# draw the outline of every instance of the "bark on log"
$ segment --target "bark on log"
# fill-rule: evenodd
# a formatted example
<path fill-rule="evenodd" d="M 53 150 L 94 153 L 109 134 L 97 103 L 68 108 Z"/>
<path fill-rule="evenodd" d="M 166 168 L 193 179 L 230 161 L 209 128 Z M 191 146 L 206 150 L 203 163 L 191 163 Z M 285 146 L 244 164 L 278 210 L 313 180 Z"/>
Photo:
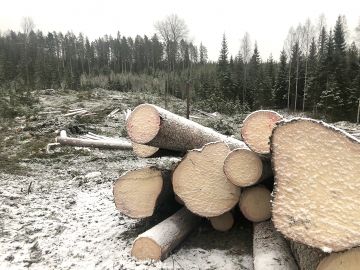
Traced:
<path fill-rule="evenodd" d="M 327 251 L 340 251 L 360 245 L 360 213 L 359 209 L 360 201 L 359 191 L 360 187 L 359 177 L 360 173 L 360 141 L 349 135 L 324 123 L 308 119 L 296 119 L 286 122 L 281 122 L 273 132 L 271 142 L 272 156 L 275 178 L 275 186 L 272 210 L 273 220 L 276 228 L 288 238 L 301 243 Z"/>
<path fill-rule="evenodd" d="M 225 232 L 229 230 L 233 227 L 234 223 L 234 217 L 231 211 L 230 211 L 218 216 L 209 218 L 211 224 L 214 229 L 218 231 Z"/>
<path fill-rule="evenodd" d="M 266 222 L 254 223 L 253 246 L 254 270 L 297 270 L 298 268 L 290 249 L 286 241 L 279 232 L 275 230 L 271 221 L 264 221 Z"/>
<path fill-rule="evenodd" d="M 136 107 L 130 115 L 127 121 L 127 131 L 130 138 L 133 142 L 150 145 L 161 148 L 183 152 L 193 149 L 200 148 L 209 142 L 222 141 L 227 143 L 231 149 L 238 148 L 247 148 L 245 144 L 241 141 L 221 134 L 210 128 L 205 127 L 199 124 L 185 118 L 172 113 L 166 110 L 151 104 L 143 104 Z"/>
<path fill-rule="evenodd" d="M 299 265 L 300 270 L 358 270 L 360 266 L 360 247 L 355 248 L 348 250 L 344 252 L 332 253 L 327 253 L 323 252 L 319 249 L 310 247 L 303 244 L 291 241 L 290 246 L 298 265 Z"/>
<path fill-rule="evenodd" d="M 261 185 L 255 186 L 244 189 L 241 195 L 239 206 L 242 213 L 247 219 L 253 222 L 261 222 L 267 220 L 271 217 L 271 194 L 269 190 L 265 187 Z"/>
<path fill-rule="evenodd" d="M 140 260 L 152 259 L 157 260 L 164 260 L 174 248 L 180 244 L 190 232 L 194 230 L 199 225 L 201 218 L 193 214 L 184 207 L 165 220 L 149 230 L 138 236 L 134 242 L 131 252 L 132 256 Z"/>
<path fill-rule="evenodd" d="M 261 157 L 257 154 L 248 149 L 235 149 L 229 153 L 224 162 L 224 172 L 229 181 L 238 186 L 243 187 L 254 185 L 272 176 L 271 164 L 269 160 L 265 158 Z"/>
<path fill-rule="evenodd" d="M 190 151 L 187 154 L 179 164 L 174 171 L 172 180 L 174 191 L 184 203 L 189 210 L 198 215 L 205 217 L 213 217 L 218 216 L 230 210 L 238 203 L 240 194 L 240 188 L 228 181 L 223 171 L 223 164 L 226 157 L 230 150 L 224 142 L 208 143 L 203 148 Z"/>
<path fill-rule="evenodd" d="M 281 115 L 274 111 L 264 110 L 258 110 L 248 115 L 244 121 L 241 131 L 242 138 L 243 140 L 251 150 L 259 154 L 268 155 L 270 152 L 270 138 L 272 131 L 275 127 L 276 123 L 282 119 Z"/>
<path fill-rule="evenodd" d="M 58 136 L 55 141 L 59 143 L 62 145 L 85 147 L 99 148 L 108 149 L 130 150 L 131 150 L 132 146 L 130 142 L 117 140 L 100 140 L 84 139 L 65 137 Z"/>
<path fill-rule="evenodd" d="M 171 186 L 171 172 L 152 167 L 145 168 L 129 171 L 124 174 L 114 183 L 113 190 L 114 199 L 116 207 L 120 212 L 132 218 L 143 218 L 152 216 L 157 206 L 169 199 L 173 199 L 174 195 Z"/>

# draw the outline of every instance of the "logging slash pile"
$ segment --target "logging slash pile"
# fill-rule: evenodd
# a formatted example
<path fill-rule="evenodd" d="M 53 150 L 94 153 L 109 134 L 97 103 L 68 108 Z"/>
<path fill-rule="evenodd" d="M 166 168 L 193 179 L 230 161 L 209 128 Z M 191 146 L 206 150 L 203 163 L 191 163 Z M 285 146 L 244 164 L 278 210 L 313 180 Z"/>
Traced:
<path fill-rule="evenodd" d="M 305 118 L 285 119 L 275 111 L 255 111 L 244 120 L 240 133 L 242 140 L 229 137 L 154 105 L 142 103 L 127 115 L 127 131 L 131 142 L 121 142 L 94 136 L 84 143 L 91 146 L 90 140 L 95 141 L 93 147 L 132 149 L 140 157 L 176 156 L 169 163 L 129 171 L 119 177 L 112 187 L 116 208 L 128 217 L 141 219 L 152 216 L 161 205 L 170 204 L 175 201 L 182 207 L 171 216 L 136 238 L 132 247 L 131 255 L 140 260 L 146 259 L 163 260 L 206 218 L 215 230 L 226 232 L 244 217 L 253 223 L 253 247 L 254 269 L 302 269 L 306 270 L 319 269 L 355 270 L 360 268 L 360 141 L 343 131 L 322 122 Z M 58 137 L 58 143 L 71 144 L 66 136 Z"/>

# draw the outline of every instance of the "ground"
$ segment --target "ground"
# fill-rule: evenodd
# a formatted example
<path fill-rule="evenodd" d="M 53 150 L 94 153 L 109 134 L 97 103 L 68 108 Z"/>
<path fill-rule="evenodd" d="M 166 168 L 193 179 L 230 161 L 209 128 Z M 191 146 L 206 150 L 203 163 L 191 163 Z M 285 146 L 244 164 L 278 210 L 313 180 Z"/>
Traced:
<path fill-rule="evenodd" d="M 151 95 L 123 93 L 98 89 L 84 92 L 43 90 L 39 92 L 39 103 L 30 117 L 19 117 L 14 120 L 2 120 L 0 130 L 0 269 L 243 269 L 253 269 L 252 260 L 252 252 L 251 225 L 243 219 L 238 220 L 237 225 L 228 233 L 215 232 L 206 220 L 163 262 L 139 262 L 130 257 L 131 245 L 136 236 L 170 215 L 166 210 L 149 219 L 139 220 L 131 219 L 119 213 L 114 204 L 112 194 L 112 183 L 125 171 L 158 162 L 154 159 L 139 159 L 130 151 L 116 151 L 65 147 L 53 149 L 50 154 L 45 152 L 46 144 L 53 142 L 60 129 L 66 129 L 70 137 L 89 132 L 115 137 L 127 136 L 121 111 L 144 102 L 150 102 L 163 106 L 162 100 Z M 194 110 L 197 116 L 195 120 L 218 129 L 227 134 L 235 133 L 242 116 L 229 118 L 219 115 L 213 117 Z M 81 117 L 63 116 L 68 109 L 85 108 L 97 115 Z M 185 113 L 184 102 L 174 99 L 170 103 L 170 110 L 181 114 Z M 115 108 L 121 109 L 114 117 L 106 117 Z M 61 113 L 43 114 L 50 111 L 61 111 Z"/>

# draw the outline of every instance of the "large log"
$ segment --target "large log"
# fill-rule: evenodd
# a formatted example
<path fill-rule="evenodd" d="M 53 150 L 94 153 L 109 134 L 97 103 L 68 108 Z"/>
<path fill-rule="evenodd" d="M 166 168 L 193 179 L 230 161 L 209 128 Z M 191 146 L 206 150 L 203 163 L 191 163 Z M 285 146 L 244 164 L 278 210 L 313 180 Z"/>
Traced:
<path fill-rule="evenodd" d="M 249 220 L 253 222 L 261 222 L 267 220 L 271 217 L 271 193 L 265 186 L 259 185 L 257 186 L 249 187 L 244 189 L 241 196 L 239 203 L 239 207 L 243 215 Z"/>
<path fill-rule="evenodd" d="M 145 167 L 147 168 L 138 169 L 127 172 L 121 176 L 119 178 L 113 185 L 113 192 L 116 208 L 122 213 L 132 218 L 143 218 L 152 216 L 157 206 L 169 199 L 174 197 L 171 186 L 171 171 L 163 170 L 153 167 Z"/>
<path fill-rule="evenodd" d="M 277 122 L 281 120 L 282 116 L 274 111 L 264 110 L 259 110 L 250 114 L 245 118 L 241 132 L 242 138 L 243 140 L 251 150 L 259 154 L 268 155 L 270 152 L 270 138 L 272 131 L 275 127 Z"/>
<path fill-rule="evenodd" d="M 254 270 L 297 270 L 298 268 L 292 254 L 290 249 L 286 241 L 279 232 L 275 230 L 271 221 L 265 221 L 267 222 L 254 223 L 253 242 L 253 250 L 254 266 Z"/>
<path fill-rule="evenodd" d="M 133 142 L 150 145 L 160 148 L 184 152 L 188 150 L 199 148 L 210 142 L 221 141 L 226 142 L 230 148 L 247 148 L 243 142 L 233 138 L 221 134 L 210 128 L 205 127 L 199 124 L 154 105 L 150 104 L 142 104 L 135 108 L 127 119 L 127 131 L 130 138 Z"/>
<path fill-rule="evenodd" d="M 100 148 L 107 149 L 130 150 L 131 150 L 132 146 L 130 142 L 117 140 L 104 140 L 100 139 L 98 140 L 88 139 L 84 139 L 65 137 L 58 136 L 55 141 L 59 143 L 62 145 L 72 146 L 85 147 Z"/>
<path fill-rule="evenodd" d="M 360 173 L 360 141 L 340 130 L 318 121 L 307 119 L 293 119 L 295 120 L 281 122 L 274 131 L 271 140 L 272 156 L 275 178 L 275 186 L 272 210 L 272 217 L 276 228 L 288 238 L 301 243 L 327 251 L 340 251 L 360 245 L 360 213 L 359 209 L 360 201 L 359 191 L 360 185 L 359 177 Z"/>
<path fill-rule="evenodd" d="M 198 215 L 205 217 L 213 217 L 218 216 L 230 210 L 238 203 L 240 194 L 240 188 L 228 181 L 223 171 L 223 162 L 230 151 L 228 146 L 223 142 L 207 143 L 202 149 L 190 150 L 178 165 L 174 171 L 172 180 L 174 191 L 184 203 L 189 210 Z"/>
<path fill-rule="evenodd" d="M 149 230 L 139 235 L 134 242 L 131 252 L 132 256 L 140 260 L 152 259 L 157 260 L 164 260 L 174 248 L 180 244 L 188 234 L 198 226 L 201 220 L 200 217 L 193 214 L 184 207 L 168 218 Z"/>
<path fill-rule="evenodd" d="M 232 212 L 230 211 L 218 216 L 209 218 L 211 224 L 214 229 L 218 231 L 225 232 L 229 230 L 233 227 L 235 220 L 234 222 L 234 217 Z"/>
<path fill-rule="evenodd" d="M 262 157 L 252 151 L 248 149 L 235 149 L 229 153 L 224 162 L 224 172 L 228 179 L 234 184 L 241 187 L 245 187 L 253 185 L 262 181 L 272 176 L 272 171 L 270 161 L 269 159 Z"/>
<path fill-rule="evenodd" d="M 291 241 L 290 243 L 291 249 L 297 262 L 299 266 L 300 270 L 358 270 L 360 267 L 360 247 L 355 248 L 348 250 L 344 252 L 332 253 L 325 253 L 319 249 L 310 247 L 303 244 Z"/>

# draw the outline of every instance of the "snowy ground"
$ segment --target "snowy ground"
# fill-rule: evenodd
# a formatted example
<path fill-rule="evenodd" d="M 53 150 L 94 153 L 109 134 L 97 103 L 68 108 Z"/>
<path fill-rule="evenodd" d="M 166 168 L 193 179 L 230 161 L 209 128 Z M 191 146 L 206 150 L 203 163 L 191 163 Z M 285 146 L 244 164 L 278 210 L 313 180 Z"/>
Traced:
<path fill-rule="evenodd" d="M 129 256 L 131 245 L 136 236 L 165 218 L 169 213 L 160 213 L 153 218 L 139 221 L 127 218 L 118 212 L 114 205 L 112 195 L 112 184 L 123 171 L 143 166 L 154 161 L 136 158 L 130 151 L 105 151 L 68 148 L 55 149 L 51 154 L 46 154 L 44 150 L 46 144 L 53 141 L 59 129 L 67 129 L 69 135 L 89 131 L 110 136 L 125 136 L 124 123 L 120 112 L 113 119 L 105 116 L 116 108 L 122 109 L 130 108 L 145 101 L 161 103 L 156 98 L 101 90 L 96 90 L 90 94 L 78 93 L 71 91 L 59 94 L 52 91 L 41 91 L 39 111 L 63 111 L 83 107 L 98 115 L 82 118 L 64 117 L 59 114 L 41 115 L 27 119 L 21 118 L 0 125 L 0 269 L 235 269 L 253 269 L 252 260 L 251 225 L 243 220 L 239 220 L 235 228 L 226 234 L 214 231 L 206 221 L 179 247 L 163 262 L 138 262 Z M 185 112 L 182 102 L 172 102 L 172 111 Z M 225 123 L 231 129 L 233 125 L 229 119 L 230 124 Z"/>

